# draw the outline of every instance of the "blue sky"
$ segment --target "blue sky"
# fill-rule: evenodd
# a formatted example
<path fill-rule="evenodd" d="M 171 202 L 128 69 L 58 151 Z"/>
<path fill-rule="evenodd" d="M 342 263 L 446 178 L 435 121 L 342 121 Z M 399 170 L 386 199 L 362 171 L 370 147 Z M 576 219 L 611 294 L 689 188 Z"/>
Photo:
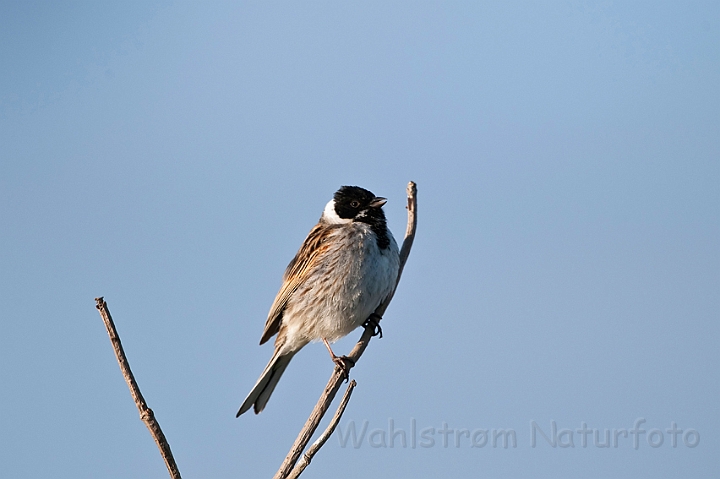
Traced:
<path fill-rule="evenodd" d="M 718 475 L 720 292 L 720 8 L 716 2 L 360 2 L 145 2 L 1 2 L 0 9 L 0 340 L 0 470 L 5 477 L 164 477 L 164 467 L 122 380 L 93 298 L 106 297 L 143 393 L 160 420 L 185 477 L 271 476 L 280 464 L 333 369 L 323 345 L 313 344 L 296 356 L 262 415 L 233 416 L 272 353 L 257 343 L 283 271 L 335 189 L 354 183 L 390 199 L 385 207 L 391 228 L 399 239 L 405 227 L 404 185 L 416 180 L 419 191 L 419 233 L 398 292 L 384 319 L 384 339 L 372 342 L 352 376 L 359 382 L 340 428 L 369 426 L 357 449 L 333 436 L 303 477 L 442 477 L 714 477 Z M 474 447 L 461 430 L 514 430 L 518 447 Z M 434 447 L 389 447 L 389 420 L 396 430 L 433 429 Z M 600 435 L 618 433 L 618 448 L 581 447 L 582 423 Z M 548 435 L 553 423 L 575 447 L 553 447 L 541 438 L 531 446 L 532 420 Z M 652 448 L 647 439 L 653 428 L 663 433 L 663 444 Z M 338 343 L 337 351 L 349 351 L 359 332 Z M 637 450 L 630 430 L 643 417 Z M 684 430 L 672 447 L 671 423 Z M 450 430 L 448 448 L 442 445 L 444 423 Z"/>

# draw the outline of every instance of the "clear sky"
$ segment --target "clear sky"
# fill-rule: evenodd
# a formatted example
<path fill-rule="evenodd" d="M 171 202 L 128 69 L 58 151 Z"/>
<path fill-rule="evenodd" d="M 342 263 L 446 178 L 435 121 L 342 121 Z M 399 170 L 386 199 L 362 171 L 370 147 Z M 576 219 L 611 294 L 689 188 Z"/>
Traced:
<path fill-rule="evenodd" d="M 92 298 L 105 296 L 144 394 L 167 434 L 182 473 L 189 478 L 270 477 L 278 467 L 330 375 L 332 365 L 322 344 L 311 344 L 294 359 L 262 415 L 233 416 L 273 352 L 257 343 L 285 267 L 339 185 L 360 185 L 390 199 L 384 208 L 397 238 L 405 228 L 404 187 L 412 179 L 419 188 L 419 233 L 398 292 L 384 319 L 384 339 L 372 342 L 352 376 L 359 382 L 340 429 L 316 457 L 303 477 L 451 477 L 708 478 L 720 475 L 720 323 L 720 4 L 716 2 L 33 2 L 0 2 L 0 476 L 11 478 L 158 478 L 167 474 L 123 381 Z M 390 448 L 390 420 L 395 430 L 417 431 L 416 447 L 402 447 L 400 433 Z M 515 433 L 516 445 L 491 444 L 493 432 Z M 337 344 L 337 352 L 348 352 L 360 331 Z M 354 448 L 348 430 L 367 431 Z M 540 432 L 552 439 L 553 420 L 560 444 L 553 448 Z M 599 448 L 607 432 L 618 447 Z"/>

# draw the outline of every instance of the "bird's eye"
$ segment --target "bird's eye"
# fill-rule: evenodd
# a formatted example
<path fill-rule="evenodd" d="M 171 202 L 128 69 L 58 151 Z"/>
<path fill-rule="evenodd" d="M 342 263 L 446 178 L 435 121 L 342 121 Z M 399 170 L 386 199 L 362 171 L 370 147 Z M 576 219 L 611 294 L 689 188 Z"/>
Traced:
<path fill-rule="evenodd" d="M 354 208 L 358 208 L 360 204 L 359 203 L 357 200 L 353 200 L 350 204 L 351 207 Z"/>

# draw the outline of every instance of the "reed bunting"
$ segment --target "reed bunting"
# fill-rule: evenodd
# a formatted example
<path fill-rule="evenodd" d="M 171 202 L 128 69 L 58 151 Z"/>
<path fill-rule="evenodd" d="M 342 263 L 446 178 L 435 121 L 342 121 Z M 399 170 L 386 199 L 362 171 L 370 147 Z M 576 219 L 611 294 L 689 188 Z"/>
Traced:
<path fill-rule="evenodd" d="M 295 354 L 311 341 L 323 341 L 334 361 L 344 367 L 343 359 L 334 354 L 329 344 L 345 336 L 368 320 L 379 305 L 394 290 L 399 268 L 399 253 L 397 244 L 388 228 L 382 207 L 387 200 L 357 186 L 342 186 L 327 204 L 317 224 L 310 232 L 298 252 L 285 271 L 282 285 L 271 307 L 260 342 L 261 346 L 277 333 L 273 355 L 257 382 L 241 406 L 236 417 L 253 408 L 256 414 L 263 410 L 284 371 Z"/>

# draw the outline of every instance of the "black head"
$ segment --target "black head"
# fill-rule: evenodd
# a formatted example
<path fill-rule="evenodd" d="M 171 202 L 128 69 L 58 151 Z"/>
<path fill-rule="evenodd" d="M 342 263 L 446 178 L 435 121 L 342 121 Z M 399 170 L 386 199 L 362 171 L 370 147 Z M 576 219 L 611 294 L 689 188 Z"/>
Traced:
<path fill-rule="evenodd" d="M 343 186 L 334 195 L 333 201 L 335 213 L 341 222 L 350 222 L 348 221 L 360 222 L 368 224 L 377 236 L 377 242 L 379 249 L 384 250 L 389 246 L 390 242 L 386 225 L 386 221 L 382 206 L 386 203 L 386 199 L 382 197 L 377 197 L 371 192 L 365 189 L 355 186 Z"/>
<path fill-rule="evenodd" d="M 379 213 L 383 218 L 384 216 L 381 207 L 385 204 L 386 199 L 381 197 L 377 197 L 371 192 L 358 186 L 342 186 L 334 195 L 334 206 L 336 214 L 343 219 L 356 219 L 361 221 L 364 216 L 375 216 Z"/>

